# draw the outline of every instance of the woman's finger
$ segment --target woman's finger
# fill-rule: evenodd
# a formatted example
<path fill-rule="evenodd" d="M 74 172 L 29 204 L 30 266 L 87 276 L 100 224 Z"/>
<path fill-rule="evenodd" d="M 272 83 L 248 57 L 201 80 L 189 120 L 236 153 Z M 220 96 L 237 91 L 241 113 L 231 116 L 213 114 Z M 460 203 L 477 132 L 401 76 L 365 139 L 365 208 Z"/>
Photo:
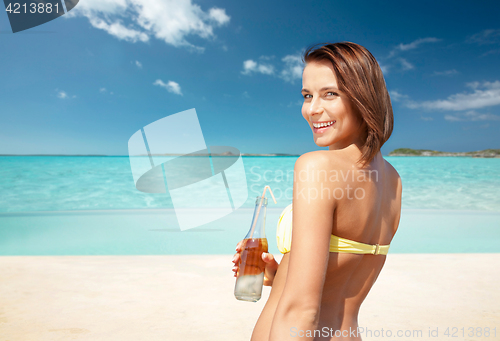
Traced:
<path fill-rule="evenodd" d="M 239 252 L 241 251 L 241 247 L 242 241 L 238 242 L 236 247 L 236 251 Z"/>
<path fill-rule="evenodd" d="M 262 255 L 262 259 L 267 263 L 272 262 L 274 260 L 274 256 L 272 254 L 264 252 Z"/>

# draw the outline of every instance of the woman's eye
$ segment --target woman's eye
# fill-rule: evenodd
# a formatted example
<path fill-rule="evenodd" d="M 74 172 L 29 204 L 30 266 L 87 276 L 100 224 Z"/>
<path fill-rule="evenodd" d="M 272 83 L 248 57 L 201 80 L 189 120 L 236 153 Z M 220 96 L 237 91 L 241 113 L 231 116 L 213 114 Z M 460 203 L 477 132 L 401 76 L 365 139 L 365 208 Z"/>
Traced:
<path fill-rule="evenodd" d="M 313 97 L 309 94 L 305 94 L 304 96 L 303 94 L 304 99 L 311 98 L 307 96 L 309 96 Z"/>
<path fill-rule="evenodd" d="M 337 96 L 338 94 L 334 92 L 327 92 L 327 94 L 333 96 Z"/>

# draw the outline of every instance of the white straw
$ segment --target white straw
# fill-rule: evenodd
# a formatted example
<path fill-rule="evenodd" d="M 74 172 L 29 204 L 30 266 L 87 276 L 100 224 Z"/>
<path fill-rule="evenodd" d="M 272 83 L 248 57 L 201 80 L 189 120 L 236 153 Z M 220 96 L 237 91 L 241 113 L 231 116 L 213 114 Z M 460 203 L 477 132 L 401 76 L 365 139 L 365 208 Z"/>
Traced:
<path fill-rule="evenodd" d="M 265 197 L 265 193 L 268 188 L 275 204 L 277 203 L 277 202 L 271 189 L 268 185 L 266 185 L 263 192 L 254 220 L 251 230 L 250 235 L 250 239 L 253 237 L 253 233 L 255 228 L 256 222 L 257 222 L 260 211 L 262 204 L 263 201 Z"/>

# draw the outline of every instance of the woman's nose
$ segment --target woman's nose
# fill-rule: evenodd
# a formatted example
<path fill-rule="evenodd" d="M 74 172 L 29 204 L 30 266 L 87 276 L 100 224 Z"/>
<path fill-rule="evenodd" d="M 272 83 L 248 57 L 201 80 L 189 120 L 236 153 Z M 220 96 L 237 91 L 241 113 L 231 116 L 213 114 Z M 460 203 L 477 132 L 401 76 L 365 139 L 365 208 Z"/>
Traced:
<path fill-rule="evenodd" d="M 312 116 L 316 114 L 321 114 L 323 111 L 323 109 L 319 100 L 317 99 L 312 99 L 312 100 L 308 109 L 308 113 L 311 117 Z"/>

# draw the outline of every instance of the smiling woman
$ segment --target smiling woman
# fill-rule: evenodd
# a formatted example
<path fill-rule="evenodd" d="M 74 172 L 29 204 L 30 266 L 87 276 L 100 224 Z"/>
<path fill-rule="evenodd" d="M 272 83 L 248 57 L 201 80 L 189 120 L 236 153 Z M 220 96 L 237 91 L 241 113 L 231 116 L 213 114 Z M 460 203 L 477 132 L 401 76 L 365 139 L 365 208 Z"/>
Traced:
<path fill-rule="evenodd" d="M 304 100 L 302 114 L 312 131 L 315 144 L 329 149 L 306 153 L 298 158 L 294 166 L 293 204 L 284 211 L 278 222 L 277 234 L 279 251 L 284 254 L 280 265 L 270 253 L 263 253 L 263 260 L 267 263 L 265 271 L 265 283 L 273 288 L 253 332 L 252 341 L 294 340 L 298 335 L 304 340 L 361 340 L 358 330 L 358 314 L 361 305 L 380 273 L 400 219 L 402 185 L 398 172 L 381 156 L 380 149 L 391 135 L 393 124 L 392 108 L 381 70 L 372 54 L 361 46 L 353 43 L 337 43 L 308 48 L 303 57 L 306 64 L 302 75 Z M 356 173 L 339 181 L 331 181 L 323 175 L 333 171 Z M 237 247 L 238 252 L 233 259 L 236 265 L 234 271 L 238 271 L 241 242 Z M 371 174 L 368 182 L 365 174 Z"/>

